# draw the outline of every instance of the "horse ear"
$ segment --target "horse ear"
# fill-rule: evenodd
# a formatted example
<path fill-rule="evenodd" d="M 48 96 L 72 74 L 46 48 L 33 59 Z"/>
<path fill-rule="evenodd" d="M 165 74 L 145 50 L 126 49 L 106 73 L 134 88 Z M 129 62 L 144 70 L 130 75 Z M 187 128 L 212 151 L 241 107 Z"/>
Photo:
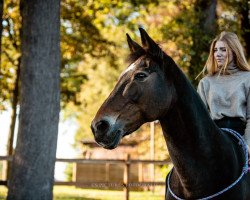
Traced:
<path fill-rule="evenodd" d="M 130 49 L 131 53 L 133 53 L 139 50 L 143 50 L 143 48 L 138 44 L 134 41 L 132 40 L 128 33 L 126 33 L 128 45 Z"/>
<path fill-rule="evenodd" d="M 147 33 L 143 28 L 139 28 L 140 33 L 141 37 L 141 41 L 144 48 L 148 51 L 154 55 L 161 55 L 162 50 L 160 48 L 154 41 Z"/>

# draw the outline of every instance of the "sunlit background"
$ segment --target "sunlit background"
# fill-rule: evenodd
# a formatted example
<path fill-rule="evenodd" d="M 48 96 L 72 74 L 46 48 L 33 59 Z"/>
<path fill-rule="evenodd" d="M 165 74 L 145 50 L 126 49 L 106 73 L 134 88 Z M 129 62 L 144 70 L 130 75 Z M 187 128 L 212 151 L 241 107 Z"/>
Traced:
<path fill-rule="evenodd" d="M 236 32 L 246 50 L 247 59 L 250 60 L 250 29 L 249 16 L 250 0 L 219 0 L 215 1 L 199 0 L 173 0 L 169 1 L 161 0 L 130 0 L 126 1 L 112 0 L 97 1 L 93 0 L 61 0 L 61 75 L 61 108 L 56 158 L 78 158 L 87 159 L 106 158 L 123 159 L 129 151 L 132 159 L 144 159 L 167 160 L 169 156 L 159 123 L 155 123 L 155 130 L 152 135 L 152 125 L 146 124 L 134 133 L 124 138 L 123 143 L 116 151 L 105 151 L 97 146 L 94 142 L 90 128 L 90 124 L 97 110 L 111 91 L 117 81 L 120 74 L 128 65 L 126 59 L 129 52 L 125 33 L 129 33 L 132 39 L 140 43 L 138 27 L 143 27 L 168 55 L 172 57 L 196 87 L 199 80 L 194 78 L 201 72 L 207 58 L 211 40 L 223 30 Z M 20 66 L 21 46 L 20 36 L 21 20 L 18 0 L 5 0 L 4 5 L 1 61 L 0 74 L 0 156 L 7 156 L 7 143 L 11 120 L 17 120 L 15 128 L 15 136 L 13 147 L 15 147 L 18 125 L 18 114 L 15 119 L 11 118 L 12 110 L 11 106 L 16 96 L 14 92 L 16 88 L 17 75 Z M 72 165 L 65 163 L 56 163 L 55 180 L 72 181 Z M 154 168 L 156 180 L 164 181 L 165 177 L 171 166 L 161 165 Z M 163 197 L 164 191 L 161 187 L 159 194 Z M 19 106 L 18 100 L 14 108 Z M 152 174 L 148 172 L 144 175 Z"/>

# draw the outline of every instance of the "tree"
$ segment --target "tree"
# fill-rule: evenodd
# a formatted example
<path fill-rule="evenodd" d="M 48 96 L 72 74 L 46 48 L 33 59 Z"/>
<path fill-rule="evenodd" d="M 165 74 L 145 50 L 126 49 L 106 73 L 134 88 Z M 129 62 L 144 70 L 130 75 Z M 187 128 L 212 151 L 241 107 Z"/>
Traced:
<path fill-rule="evenodd" d="M 240 35 L 240 38 L 244 46 L 246 51 L 246 55 L 247 59 L 250 59 L 250 14 L 249 16 L 250 10 L 250 5 L 249 0 L 241 0 L 237 1 L 231 0 L 219 0 L 219 2 L 221 6 L 220 12 L 220 16 L 221 20 L 220 21 L 220 26 L 221 30 L 227 30 L 231 31 L 236 32 L 239 37 Z"/>
<path fill-rule="evenodd" d="M 60 105 L 59 74 L 60 76 L 60 1 L 56 0 L 52 1 L 48 0 L 38 1 L 40 0 L 33 0 L 29 1 L 21 0 L 20 4 L 22 19 L 21 50 L 21 71 L 20 80 L 21 82 L 20 117 L 16 150 L 14 154 L 9 184 L 8 199 L 14 200 L 18 199 L 52 199 L 52 192 L 54 171 L 58 125 Z"/>
<path fill-rule="evenodd" d="M 163 26 L 163 29 L 165 37 L 170 37 L 173 42 L 175 43 L 179 50 L 177 51 L 181 52 L 179 58 L 178 63 L 185 71 L 194 85 L 196 86 L 199 81 L 194 79 L 201 71 L 205 64 L 208 54 L 209 50 L 209 46 L 213 37 L 217 34 L 218 27 L 217 26 L 217 14 L 216 16 L 217 0 L 211 0 L 210 1 L 204 0 L 187 0 L 180 2 L 179 0 L 175 0 L 175 4 L 181 3 L 181 6 L 179 6 L 180 11 L 178 15 L 176 15 L 170 23 Z"/>
<path fill-rule="evenodd" d="M 61 105 L 63 109 L 69 104 L 74 104 L 79 107 L 82 103 L 79 98 L 82 86 L 88 79 L 88 74 L 83 70 L 79 69 L 80 63 L 84 62 L 90 64 L 92 69 L 97 64 L 92 64 L 87 61 L 92 60 L 97 60 L 102 59 L 111 66 L 114 70 L 118 68 L 118 64 L 114 58 L 117 48 L 117 44 L 112 38 L 108 36 L 108 32 L 115 28 L 118 30 L 117 26 L 124 31 L 127 25 L 130 29 L 137 28 L 137 24 L 133 24 L 135 17 L 130 18 L 141 10 L 141 4 L 157 3 L 157 0 L 151 1 L 146 1 L 134 0 L 130 2 L 125 2 L 105 0 L 101 2 L 95 1 L 90 2 L 85 0 L 81 1 L 69 0 L 63 0 L 61 3 L 61 53 Z M 8 144 L 8 154 L 11 155 L 13 151 L 13 140 L 16 118 L 16 108 L 19 103 L 18 94 L 20 63 L 20 30 L 21 26 L 19 10 L 19 0 L 5 0 L 4 18 L 3 67 L 1 70 L 2 78 L 0 78 L 0 110 L 4 110 L 11 105 L 12 113 Z M 117 30 L 112 32 L 116 34 Z"/>
<path fill-rule="evenodd" d="M 17 80 L 17 72 L 20 65 L 19 61 L 20 59 L 20 30 L 21 26 L 19 10 L 19 3 L 15 0 L 4 0 L 3 21 L 3 29 L 2 40 L 1 67 L 0 72 L 1 76 L 0 81 L 0 88 L 1 92 L 0 97 L 0 110 L 4 110 L 8 108 L 10 104 L 14 105 L 13 102 L 15 97 L 14 93 L 15 87 Z"/>
<path fill-rule="evenodd" d="M 126 48 L 124 51 L 124 44 L 126 40 L 124 36 L 124 32 L 128 32 L 132 29 L 138 29 L 138 23 L 135 23 L 136 16 L 141 9 L 142 2 L 138 1 L 129 2 L 113 1 L 109 0 L 101 1 L 90 1 L 84 6 L 85 1 L 79 1 L 69 0 L 62 3 L 62 19 L 63 23 L 61 28 L 62 34 L 62 63 L 67 67 L 63 67 L 62 72 L 63 77 L 62 84 L 62 97 L 63 105 L 67 104 L 65 111 L 70 114 L 70 113 L 80 121 L 84 121 L 84 123 L 80 123 L 80 128 L 76 137 L 79 140 L 90 135 L 90 130 L 89 125 L 94 113 L 96 109 L 105 98 L 108 93 L 112 88 L 121 70 L 124 70 L 124 59 L 127 53 Z M 96 86 L 93 91 L 88 88 Z M 148 2 L 143 2 L 147 4 Z"/>
<path fill-rule="evenodd" d="M 0 79 L 0 87 L 1 91 L 0 100 L 0 110 L 3 110 L 11 106 L 12 111 L 11 120 L 8 138 L 7 145 L 7 155 L 13 155 L 13 148 L 14 132 L 16 124 L 17 108 L 18 104 L 19 92 L 20 63 L 20 32 L 21 24 L 20 20 L 19 3 L 15 0 L 5 0 L 5 5 L 3 17 L 3 25 L 4 23 L 2 39 L 3 37 L 2 48 L 2 66 L 0 72 L 2 76 Z M 9 177 L 10 165 L 12 163 L 8 163 L 8 167 L 7 177 Z"/>
<path fill-rule="evenodd" d="M 197 0 L 194 5 L 194 16 L 196 19 L 195 23 L 192 25 L 195 26 L 191 29 L 192 45 L 190 51 L 191 52 L 193 52 L 192 55 L 190 62 L 190 66 L 188 72 L 188 74 L 195 86 L 199 83 L 198 82 L 195 78 L 197 76 L 204 66 L 207 59 L 207 56 L 209 51 L 209 47 L 212 39 L 213 39 L 217 32 L 217 17 L 216 12 L 217 0 L 209 0 L 211 1 L 203 0 Z"/>

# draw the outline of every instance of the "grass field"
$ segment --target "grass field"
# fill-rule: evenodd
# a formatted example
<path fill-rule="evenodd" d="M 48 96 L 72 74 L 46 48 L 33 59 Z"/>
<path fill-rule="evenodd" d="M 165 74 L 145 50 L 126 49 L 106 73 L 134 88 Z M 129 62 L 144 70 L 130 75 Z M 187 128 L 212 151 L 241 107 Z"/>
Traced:
<path fill-rule="evenodd" d="M 124 199 L 124 195 L 123 191 L 102 190 L 92 189 L 81 189 L 73 187 L 63 186 L 55 186 L 54 189 L 54 200 L 122 200 Z M 131 193 L 130 191 L 130 200 L 162 200 L 164 199 L 164 195 L 157 192 L 153 193 L 148 191 L 144 192 L 136 192 L 132 191 Z M 0 200 L 4 200 L 6 197 L 7 191 L 6 187 L 0 186 Z"/>
<path fill-rule="evenodd" d="M 0 186 L 0 200 L 4 200 L 6 197 L 7 192 L 7 188 L 4 186 Z"/>

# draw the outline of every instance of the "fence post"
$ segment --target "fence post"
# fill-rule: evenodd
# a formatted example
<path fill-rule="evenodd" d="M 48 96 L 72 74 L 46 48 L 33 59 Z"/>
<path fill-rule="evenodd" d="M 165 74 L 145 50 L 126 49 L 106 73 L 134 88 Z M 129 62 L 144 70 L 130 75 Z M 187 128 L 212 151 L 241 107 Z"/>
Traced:
<path fill-rule="evenodd" d="M 110 163 L 105 163 L 105 180 L 108 184 L 110 180 Z M 109 189 L 109 186 L 106 186 L 108 187 L 104 187 L 107 189 Z"/>
<path fill-rule="evenodd" d="M 140 163 L 138 165 L 138 178 L 139 182 L 143 182 L 144 181 L 143 170 L 143 165 L 144 164 Z"/>
<path fill-rule="evenodd" d="M 78 169 L 78 164 L 76 163 L 72 163 L 72 167 L 73 165 L 72 170 L 72 177 L 71 181 L 73 182 L 77 182 L 77 169 L 78 171 L 77 167 Z"/>
<path fill-rule="evenodd" d="M 150 122 L 150 159 L 153 160 L 155 159 L 155 122 L 153 121 L 154 122 Z M 153 162 L 150 166 L 150 176 L 151 182 L 154 182 L 155 180 L 155 169 L 154 164 Z M 154 187 L 153 184 L 150 188 L 151 191 L 154 192 Z"/>
<path fill-rule="evenodd" d="M 123 177 L 124 181 L 123 179 L 124 183 L 124 188 L 125 200 L 129 200 L 129 184 L 130 168 L 130 155 L 128 154 L 127 153 L 125 161 L 124 174 L 124 179 Z"/>

